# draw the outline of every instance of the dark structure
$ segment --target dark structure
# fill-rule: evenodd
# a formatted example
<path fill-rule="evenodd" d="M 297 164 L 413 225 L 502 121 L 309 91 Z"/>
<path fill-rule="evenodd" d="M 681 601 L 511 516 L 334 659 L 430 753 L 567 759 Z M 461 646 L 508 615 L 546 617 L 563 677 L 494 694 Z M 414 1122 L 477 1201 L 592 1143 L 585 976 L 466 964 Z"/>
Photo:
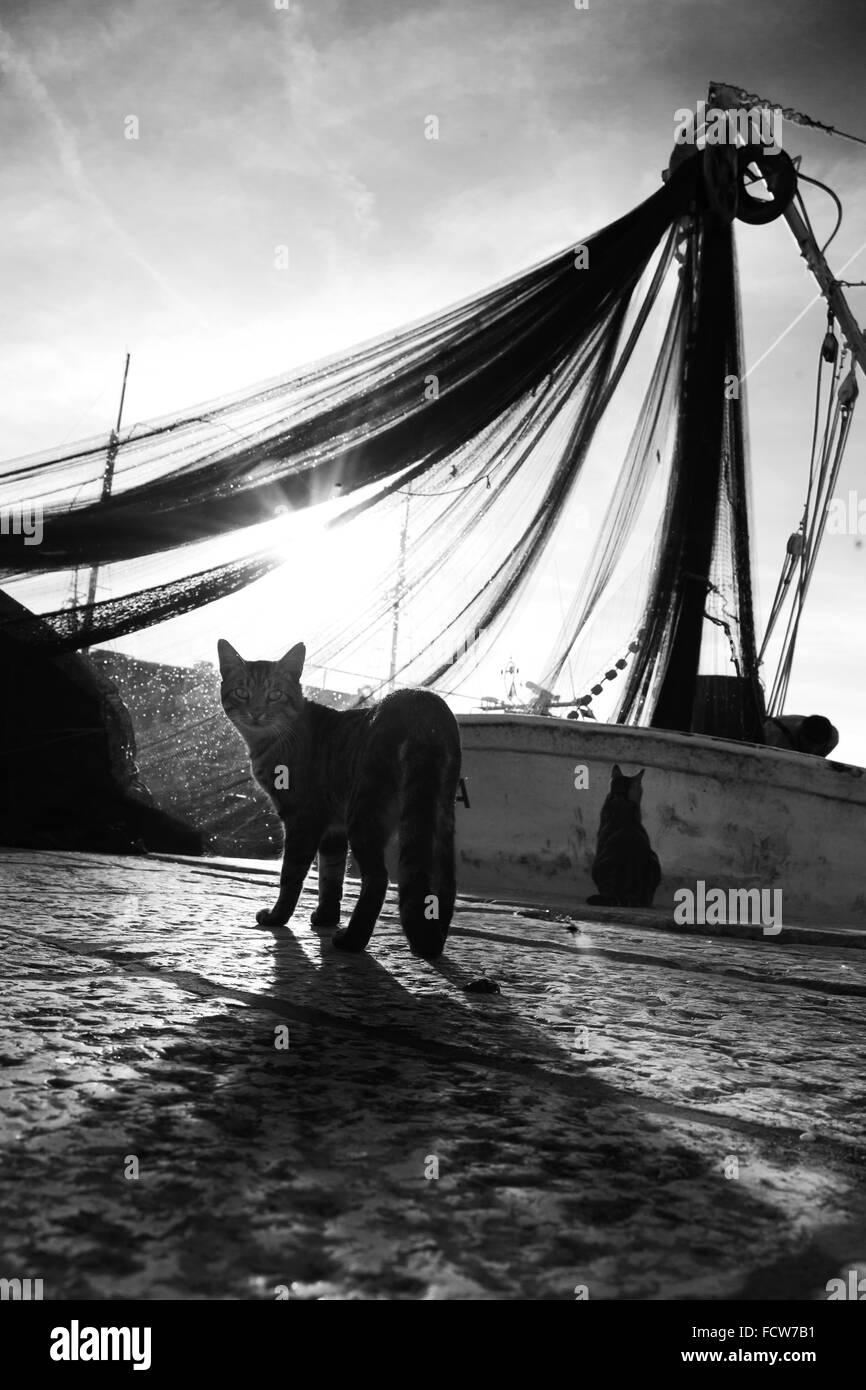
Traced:
<path fill-rule="evenodd" d="M 114 685 L 99 674 L 88 659 L 74 653 L 56 654 L 46 645 L 34 645 L 12 636 L 8 627 L 0 626 L 0 835 L 0 844 L 20 847 L 129 853 L 149 850 L 199 855 L 203 848 L 201 835 L 184 821 L 159 809 L 137 772 L 132 721 Z M 19 603 L 0 591 L 0 617 L 5 621 L 31 616 Z"/>

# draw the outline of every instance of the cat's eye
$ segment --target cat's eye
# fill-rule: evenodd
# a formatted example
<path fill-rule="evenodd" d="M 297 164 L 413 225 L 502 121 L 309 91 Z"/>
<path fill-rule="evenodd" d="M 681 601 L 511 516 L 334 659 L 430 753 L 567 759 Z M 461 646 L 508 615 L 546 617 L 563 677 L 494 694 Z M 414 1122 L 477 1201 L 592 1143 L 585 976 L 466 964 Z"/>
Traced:
<path fill-rule="evenodd" d="M 249 689 L 241 687 L 232 690 L 231 695 L 235 698 L 242 700 L 249 700 Z"/>
<path fill-rule="evenodd" d="M 286 697 L 284 692 L 271 690 L 268 693 L 267 697 L 268 701 L 283 701 Z"/>

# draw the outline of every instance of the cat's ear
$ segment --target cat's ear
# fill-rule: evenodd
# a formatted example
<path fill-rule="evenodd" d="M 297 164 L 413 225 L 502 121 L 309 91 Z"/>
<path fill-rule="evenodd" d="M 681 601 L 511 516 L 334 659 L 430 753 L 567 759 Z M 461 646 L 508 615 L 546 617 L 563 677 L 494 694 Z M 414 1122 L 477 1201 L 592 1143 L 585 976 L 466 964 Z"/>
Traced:
<path fill-rule="evenodd" d="M 303 670 L 306 653 L 306 649 L 304 643 L 298 643 L 292 648 L 276 663 L 281 672 L 299 681 Z"/>
<path fill-rule="evenodd" d="M 639 784 L 643 782 L 642 781 L 644 775 L 645 769 L 641 769 L 641 771 L 636 775 L 635 779 Z"/>
<path fill-rule="evenodd" d="M 611 781 L 617 778 L 622 776 L 621 770 L 618 764 L 614 764 L 611 770 Z"/>
<path fill-rule="evenodd" d="M 247 670 L 243 659 L 227 640 L 220 638 L 217 645 L 220 669 L 222 675 L 225 679 L 232 673 Z"/>

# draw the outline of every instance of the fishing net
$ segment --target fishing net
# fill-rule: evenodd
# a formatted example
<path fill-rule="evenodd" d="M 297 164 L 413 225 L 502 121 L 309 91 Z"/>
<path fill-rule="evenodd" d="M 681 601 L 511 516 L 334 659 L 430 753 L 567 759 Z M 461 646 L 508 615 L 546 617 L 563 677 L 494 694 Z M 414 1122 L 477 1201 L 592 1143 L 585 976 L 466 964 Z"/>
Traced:
<path fill-rule="evenodd" d="M 50 661 L 83 649 L 100 680 L 115 686 L 132 715 L 137 769 L 159 805 L 189 820 L 222 852 L 264 852 L 278 842 L 217 699 L 215 639 L 226 635 L 244 655 L 276 657 L 298 640 L 307 641 L 306 693 L 338 706 L 376 697 L 397 685 L 424 685 L 442 691 L 459 711 L 491 704 L 507 649 L 520 652 L 524 707 L 688 729 L 696 720 L 751 730 L 758 696 L 751 611 L 743 400 L 725 393 L 726 377 L 743 378 L 732 230 L 705 225 L 699 159 L 690 159 L 652 197 L 613 224 L 526 272 L 429 319 L 248 392 L 63 452 L 14 461 L 0 470 L 0 517 L 38 508 L 42 541 L 9 525 L 0 539 L 0 579 L 21 607 L 0 611 L 0 629 L 8 651 L 41 651 Z M 720 707 L 694 693 L 709 667 L 731 682 Z"/>
<path fill-rule="evenodd" d="M 758 678 L 752 599 L 748 512 L 748 467 L 739 294 L 732 226 L 718 226 L 709 220 L 694 225 L 688 239 L 682 280 L 690 286 L 691 304 L 664 525 L 660 530 L 641 643 L 632 667 L 620 711 L 622 720 L 639 722 L 649 714 L 654 727 L 701 731 L 760 741 L 764 702 Z"/>

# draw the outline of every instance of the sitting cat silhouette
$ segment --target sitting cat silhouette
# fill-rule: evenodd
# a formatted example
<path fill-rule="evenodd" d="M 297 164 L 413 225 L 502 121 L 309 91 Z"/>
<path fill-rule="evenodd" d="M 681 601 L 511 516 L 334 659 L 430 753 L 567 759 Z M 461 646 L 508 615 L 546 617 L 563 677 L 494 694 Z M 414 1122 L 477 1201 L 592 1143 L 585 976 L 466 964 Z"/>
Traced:
<path fill-rule="evenodd" d="M 610 789 L 602 809 L 597 840 L 596 853 L 591 872 L 599 893 L 587 899 L 588 904 L 611 906 L 649 907 L 662 877 L 659 860 L 652 848 L 647 832 L 642 823 L 641 807 L 643 770 L 634 776 L 624 775 L 616 763 L 611 770 Z"/>
<path fill-rule="evenodd" d="M 223 709 L 248 746 L 253 774 L 272 801 L 284 826 L 285 844 L 279 895 L 273 908 L 257 912 L 260 925 L 283 926 L 293 914 L 314 855 L 318 854 L 318 907 L 311 920 L 316 927 L 338 927 L 347 851 L 350 846 L 362 878 L 359 896 L 347 926 L 332 938 L 342 950 L 362 952 L 370 940 L 389 885 L 384 851 L 394 831 L 399 831 L 398 894 L 400 920 L 412 950 L 429 960 L 438 957 L 444 948 L 455 902 L 454 811 L 461 761 L 459 729 L 454 715 L 442 699 L 430 691 L 403 689 L 370 706 L 339 711 L 305 699 L 300 682 L 305 656 L 304 644 L 297 644 L 277 662 L 245 661 L 226 640 L 218 642 Z"/>

